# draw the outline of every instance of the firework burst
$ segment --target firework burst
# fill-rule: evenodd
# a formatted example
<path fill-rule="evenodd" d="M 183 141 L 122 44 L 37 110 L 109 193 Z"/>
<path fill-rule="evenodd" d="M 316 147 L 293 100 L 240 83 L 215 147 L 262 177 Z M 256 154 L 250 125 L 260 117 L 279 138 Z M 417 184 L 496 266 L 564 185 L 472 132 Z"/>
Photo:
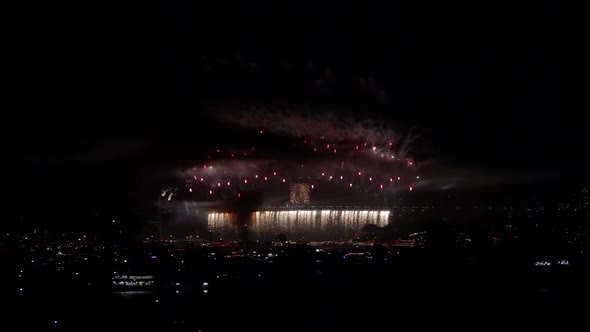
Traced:
<path fill-rule="evenodd" d="M 236 142 L 235 146 L 218 146 L 206 152 L 207 157 L 202 163 L 182 172 L 182 176 L 185 180 L 183 192 L 191 194 L 194 200 L 221 200 L 239 196 L 242 191 L 261 190 L 268 194 L 281 193 L 288 198 L 290 183 L 309 183 L 312 197 L 322 190 L 330 191 L 333 196 L 351 196 L 354 192 L 383 197 L 404 191 L 408 192 L 414 190 L 420 180 L 419 167 L 407 152 L 411 141 L 411 135 L 397 135 L 390 129 L 370 121 L 356 122 L 331 115 L 306 116 L 260 110 L 256 112 L 235 116 L 221 116 L 227 121 L 256 133 L 265 144 L 243 147 L 243 142 Z"/>

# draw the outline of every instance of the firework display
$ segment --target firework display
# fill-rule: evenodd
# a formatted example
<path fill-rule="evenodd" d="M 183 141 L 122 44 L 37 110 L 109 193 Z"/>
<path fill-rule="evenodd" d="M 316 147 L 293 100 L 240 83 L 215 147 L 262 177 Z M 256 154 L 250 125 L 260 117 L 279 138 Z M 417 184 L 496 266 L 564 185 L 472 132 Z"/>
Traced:
<path fill-rule="evenodd" d="M 292 203 L 305 203 L 320 190 L 328 188 L 340 195 L 354 191 L 380 196 L 386 196 L 397 192 L 415 190 L 420 179 L 417 166 L 407 152 L 411 136 L 401 137 L 390 130 L 369 122 L 348 122 L 327 116 L 307 118 L 290 114 L 260 115 L 255 113 L 242 117 L 232 118 L 233 122 L 258 134 L 259 138 L 251 146 L 244 146 L 244 142 L 235 145 L 215 147 L 209 151 L 201 164 L 183 172 L 185 183 L 184 191 L 193 194 L 191 199 L 204 200 L 221 200 L 237 196 L 243 190 L 262 189 L 273 197 L 284 196 Z"/>
<path fill-rule="evenodd" d="M 275 235 L 280 233 L 284 234 L 289 238 L 305 238 L 312 239 L 317 238 L 321 239 L 330 238 L 348 238 L 358 233 L 368 223 L 381 227 L 385 226 L 389 223 L 390 211 L 376 210 L 291 210 L 287 211 L 258 211 L 251 213 L 249 232 L 257 239 L 272 239 Z M 236 226 L 237 215 L 230 213 L 217 213 L 213 212 L 208 214 L 208 227 L 220 233 L 228 235 L 236 234 Z"/>
<path fill-rule="evenodd" d="M 264 192 L 264 200 L 258 208 L 253 207 L 249 231 L 260 235 L 280 232 L 298 235 L 314 232 L 329 232 L 333 234 L 343 234 L 357 231 L 366 224 L 387 225 L 390 213 L 379 210 L 366 209 L 370 206 L 386 206 L 387 199 L 414 191 L 425 181 L 418 173 L 420 168 L 408 154 L 410 136 L 404 137 L 397 135 L 392 131 L 367 122 L 347 122 L 333 117 L 311 118 L 289 115 L 270 115 L 264 113 L 240 118 L 233 118 L 232 122 L 251 132 L 255 139 L 220 145 L 202 152 L 202 160 L 198 165 L 182 171 L 183 187 L 164 189 L 162 197 L 202 202 L 230 202 L 243 199 L 246 192 Z M 235 232 L 236 216 L 221 208 L 208 210 L 208 228 L 221 232 Z M 273 207 L 290 208 L 290 211 L 265 211 Z"/>

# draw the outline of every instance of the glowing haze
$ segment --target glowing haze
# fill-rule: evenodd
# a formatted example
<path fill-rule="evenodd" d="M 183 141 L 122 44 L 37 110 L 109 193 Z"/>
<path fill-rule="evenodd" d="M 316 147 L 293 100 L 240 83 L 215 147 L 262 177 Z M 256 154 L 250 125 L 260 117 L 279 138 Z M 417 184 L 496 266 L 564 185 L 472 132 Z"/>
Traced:
<path fill-rule="evenodd" d="M 218 117 L 222 120 L 238 127 L 249 130 L 265 144 L 244 147 L 244 142 L 239 141 L 234 145 L 213 147 L 202 163 L 184 171 L 185 185 L 183 191 L 192 194 L 193 199 L 222 200 L 237 196 L 244 190 L 263 190 L 268 202 L 282 196 L 288 199 L 288 187 L 290 182 L 305 182 L 311 185 L 312 196 L 317 201 L 321 197 L 320 192 L 324 190 L 326 202 L 336 203 L 341 198 L 347 198 L 349 205 L 354 191 L 379 195 L 385 195 L 401 191 L 411 191 L 420 179 L 418 166 L 409 156 L 408 151 L 411 135 L 398 135 L 390 128 L 369 120 L 360 122 L 335 116 L 329 113 L 308 115 L 297 113 L 276 112 L 260 109 L 253 111 L 229 115 L 221 113 Z"/>
<path fill-rule="evenodd" d="M 196 151 L 202 161 L 190 168 L 181 171 L 180 176 L 184 179 L 183 184 L 167 194 L 168 200 L 181 199 L 211 202 L 239 198 L 241 192 L 256 190 L 264 192 L 265 205 L 283 206 L 289 199 L 289 183 L 310 183 L 311 204 L 340 206 L 361 205 L 371 201 L 378 205 L 388 204 L 402 193 L 418 192 L 425 188 L 443 190 L 461 187 L 474 187 L 513 182 L 515 178 L 521 180 L 527 177 L 462 169 L 441 165 L 432 161 L 414 161 L 409 152 L 413 135 L 398 133 L 386 126 L 371 120 L 355 121 L 328 113 L 305 115 L 294 113 L 258 109 L 250 112 L 234 113 L 218 112 L 217 118 L 249 132 L 255 139 L 237 140 L 233 143 L 210 147 L 209 151 Z M 362 199 L 366 202 L 356 201 Z"/>
<path fill-rule="evenodd" d="M 393 142 L 398 150 L 398 156 L 404 158 L 407 152 L 407 147 L 411 140 L 411 135 L 402 136 L 383 124 L 368 119 L 360 121 L 332 113 L 313 113 L 303 114 L 299 112 L 273 111 L 262 108 L 230 115 L 221 113 L 218 117 L 222 120 L 245 128 L 249 128 L 265 132 L 286 135 L 297 138 L 306 138 L 312 140 L 323 140 L 335 142 L 366 142 L 372 145 L 377 145 L 387 142 Z"/>

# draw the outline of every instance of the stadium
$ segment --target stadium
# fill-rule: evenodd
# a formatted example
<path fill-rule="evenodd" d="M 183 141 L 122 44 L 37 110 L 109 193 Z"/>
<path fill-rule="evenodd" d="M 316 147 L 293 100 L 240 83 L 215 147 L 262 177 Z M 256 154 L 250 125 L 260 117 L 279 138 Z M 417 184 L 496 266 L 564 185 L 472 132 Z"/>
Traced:
<path fill-rule="evenodd" d="M 367 225 L 384 227 L 391 223 L 391 210 L 399 199 L 412 191 L 422 182 L 417 167 L 407 153 L 407 142 L 387 131 L 362 126 L 353 130 L 340 125 L 337 132 L 326 128 L 314 132 L 314 123 L 327 123 L 323 121 L 309 121 L 293 129 L 269 125 L 262 129 L 254 127 L 243 141 L 212 148 L 192 167 L 179 171 L 178 182 L 163 189 L 158 203 L 167 225 L 189 221 L 224 239 L 238 239 L 246 233 L 249 240 L 273 240 L 280 234 L 294 240 L 345 240 L 357 235 Z M 291 119 L 291 124 L 304 121 Z M 274 133 L 266 128 L 275 128 Z"/>

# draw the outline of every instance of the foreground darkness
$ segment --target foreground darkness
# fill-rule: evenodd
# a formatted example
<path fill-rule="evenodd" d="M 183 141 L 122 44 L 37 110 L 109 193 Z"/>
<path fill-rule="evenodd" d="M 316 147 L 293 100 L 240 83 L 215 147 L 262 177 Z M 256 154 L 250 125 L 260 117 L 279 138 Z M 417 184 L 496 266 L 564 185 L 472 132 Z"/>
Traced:
<path fill-rule="evenodd" d="M 234 330 L 273 331 L 280 330 L 325 331 L 390 330 L 402 328 L 420 331 L 436 330 L 484 331 L 551 330 L 575 327 L 584 322 L 585 300 L 590 293 L 588 257 L 582 246 L 557 247 L 551 240 L 534 247 L 524 242 L 492 242 L 445 237 L 423 239 L 424 247 L 332 245 L 296 244 L 284 247 L 262 244 L 202 247 L 195 244 L 169 243 L 106 243 L 85 238 L 77 239 L 59 239 L 38 240 L 10 238 L 3 242 L 2 305 L 3 325 L 12 329 L 91 331 L 155 330 L 168 331 L 227 331 Z M 113 275 L 154 275 L 157 284 L 146 293 L 124 295 L 111 285 Z M 550 261 L 550 266 L 535 266 L 535 262 Z M 365 253 L 361 255 L 345 255 L 350 252 Z"/>

